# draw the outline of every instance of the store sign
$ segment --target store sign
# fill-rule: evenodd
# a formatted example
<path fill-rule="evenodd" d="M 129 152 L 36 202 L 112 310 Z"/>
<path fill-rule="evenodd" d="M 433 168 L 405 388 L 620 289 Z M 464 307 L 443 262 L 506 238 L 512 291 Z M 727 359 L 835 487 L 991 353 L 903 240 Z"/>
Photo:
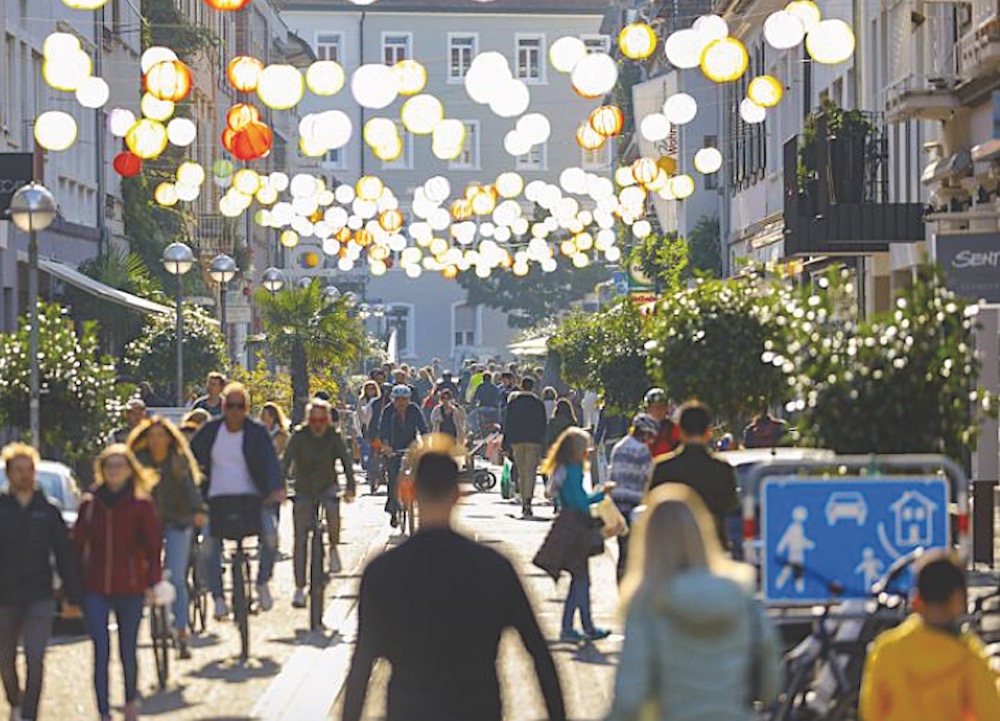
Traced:
<path fill-rule="evenodd" d="M 8 220 L 7 214 L 12 197 L 19 189 L 32 181 L 34 176 L 33 157 L 32 153 L 0 153 L 0 220 Z"/>
<path fill-rule="evenodd" d="M 957 294 L 970 300 L 984 300 L 990 303 L 1000 303 L 1000 232 L 981 233 L 940 234 L 935 237 L 935 258 L 945 271 L 949 288 Z"/>

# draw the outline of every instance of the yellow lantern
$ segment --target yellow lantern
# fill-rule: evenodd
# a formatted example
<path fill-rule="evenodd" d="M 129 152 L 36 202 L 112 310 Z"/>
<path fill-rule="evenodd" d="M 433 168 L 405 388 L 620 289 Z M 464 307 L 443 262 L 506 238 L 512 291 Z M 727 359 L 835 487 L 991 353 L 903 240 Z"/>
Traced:
<path fill-rule="evenodd" d="M 444 119 L 444 106 L 434 95 L 422 94 L 408 99 L 403 105 L 400 112 L 401 119 L 405 128 L 410 132 L 416 135 L 429 135 L 433 133 L 434 127 Z"/>
<path fill-rule="evenodd" d="M 783 89 L 781 84 L 775 77 L 768 75 L 763 75 L 755 78 L 749 83 L 747 95 L 754 103 L 762 107 L 769 108 L 777 106 L 781 100 L 783 95 Z"/>
<path fill-rule="evenodd" d="M 131 152 L 137 156 L 145 160 L 156 158 L 164 151 L 168 143 L 168 134 L 165 126 L 158 121 L 145 118 L 135 123 L 125 136 L 125 142 Z"/>
<path fill-rule="evenodd" d="M 316 61 L 310 65 L 306 73 L 306 83 L 311 92 L 319 96 L 331 96 L 337 94 L 343 87 L 345 83 L 345 74 L 343 68 L 334 61 Z"/>
<path fill-rule="evenodd" d="M 632 174 L 636 181 L 643 185 L 648 185 L 654 181 L 661 170 L 654 159 L 643 157 L 635 161 L 632 166 Z"/>
<path fill-rule="evenodd" d="M 374 148 L 373 151 L 376 157 L 385 162 L 391 162 L 397 159 L 402 155 L 404 148 L 404 143 L 402 138 L 398 134 L 384 143 Z"/>
<path fill-rule="evenodd" d="M 390 233 L 396 233 L 402 228 L 404 221 L 404 217 L 401 211 L 397 209 L 383 211 L 379 219 L 379 224 L 384 230 Z"/>
<path fill-rule="evenodd" d="M 295 67 L 285 64 L 276 64 L 265 67 L 260 76 L 257 88 L 258 97 L 267 107 L 277 110 L 287 110 L 298 104 L 305 92 L 305 81 L 301 72 Z"/>
<path fill-rule="evenodd" d="M 145 88 L 152 96 L 162 101 L 169 101 L 175 103 L 183 101 L 191 92 L 193 81 L 191 70 L 180 60 L 165 60 L 152 66 L 144 77 Z"/>
<path fill-rule="evenodd" d="M 286 230 L 279 236 L 280 243 L 285 247 L 290 249 L 296 247 L 299 242 L 299 234 L 292 230 Z"/>
<path fill-rule="evenodd" d="M 259 174 L 254 170 L 247 168 L 243 168 L 235 173 L 233 177 L 233 187 L 238 191 L 246 195 L 253 195 L 261 188 L 261 180 Z"/>
<path fill-rule="evenodd" d="M 144 116 L 151 120 L 164 122 L 171 118 L 175 110 L 175 104 L 171 101 L 158 99 L 150 93 L 145 93 L 140 102 L 140 107 Z"/>
<path fill-rule="evenodd" d="M 488 190 L 476 193 L 471 200 L 471 205 L 473 213 L 480 216 L 490 215 L 496 207 L 496 199 L 494 193 Z"/>
<path fill-rule="evenodd" d="M 581 148 L 588 151 L 593 151 L 601 148 L 606 141 L 605 137 L 601 135 L 591 127 L 589 123 L 581 125 L 576 134 L 576 139 Z"/>
<path fill-rule="evenodd" d="M 171 207 L 177 204 L 179 200 L 175 184 L 171 182 L 163 182 L 158 185 L 154 192 L 154 198 L 159 205 L 166 207 Z"/>
<path fill-rule="evenodd" d="M 605 138 L 616 136 L 620 134 L 624 126 L 624 115 L 619 107 L 612 105 L 607 105 L 596 108 L 589 117 L 589 125 L 597 133 Z"/>
<path fill-rule="evenodd" d="M 251 56 L 237 56 L 230 61 L 227 68 L 227 76 L 232 86 L 239 92 L 250 93 L 256 89 L 265 66 L 262 61 Z"/>
<path fill-rule="evenodd" d="M 358 198 L 367 201 L 376 201 L 381 197 L 384 190 L 384 184 L 382 180 L 375 176 L 363 176 L 358 181 L 356 185 L 356 191 Z"/>
<path fill-rule="evenodd" d="M 453 202 L 450 209 L 451 214 L 453 219 L 457 221 L 464 221 L 470 219 L 473 213 L 472 204 L 468 199 L 460 199 Z"/>
<path fill-rule="evenodd" d="M 737 39 L 730 36 L 712 41 L 707 45 L 701 56 L 700 65 L 705 76 L 714 82 L 719 83 L 731 82 L 740 78 L 746 70 L 749 59 L 748 54 L 743 44 Z"/>
<path fill-rule="evenodd" d="M 372 232 L 363 228 L 358 230 L 354 234 L 354 240 L 360 247 L 368 247 L 374 240 L 374 236 Z"/>
<path fill-rule="evenodd" d="M 624 56 L 633 60 L 646 59 L 653 55 L 657 46 L 657 37 L 655 31 L 646 23 L 640 22 L 627 25 L 620 32 L 618 40 L 619 46 Z"/>

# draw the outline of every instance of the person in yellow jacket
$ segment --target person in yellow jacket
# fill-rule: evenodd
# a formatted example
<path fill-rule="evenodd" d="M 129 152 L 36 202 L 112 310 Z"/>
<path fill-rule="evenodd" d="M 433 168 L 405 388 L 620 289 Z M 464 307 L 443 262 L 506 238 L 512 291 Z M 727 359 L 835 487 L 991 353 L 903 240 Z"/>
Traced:
<path fill-rule="evenodd" d="M 867 658 L 861 692 L 860 711 L 861 721 L 994 721 L 1000 718 L 1000 693 L 997 674 L 991 669 L 982 644 L 974 635 L 961 632 L 961 619 L 967 612 L 967 588 L 964 570 L 956 560 L 944 551 L 927 555 L 918 572 L 914 612 L 903 624 L 878 636 Z"/>

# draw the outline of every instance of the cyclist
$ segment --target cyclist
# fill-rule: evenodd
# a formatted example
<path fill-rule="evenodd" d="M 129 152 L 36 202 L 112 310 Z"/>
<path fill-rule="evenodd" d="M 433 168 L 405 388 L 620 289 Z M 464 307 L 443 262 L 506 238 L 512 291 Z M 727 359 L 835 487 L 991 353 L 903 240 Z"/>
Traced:
<path fill-rule="evenodd" d="M 191 441 L 192 451 L 202 470 L 204 495 L 209 499 L 210 526 L 214 523 L 213 516 L 236 509 L 243 517 L 241 526 L 248 531 L 246 535 L 259 535 L 261 544 L 257 584 L 258 600 L 262 610 L 267 611 L 274 605 L 269 586 L 277 551 L 277 516 L 274 509 L 286 498 L 280 466 L 274 444 L 266 427 L 248 416 L 250 395 L 242 384 L 232 383 L 223 390 L 223 416 L 205 424 Z M 216 619 L 221 620 L 230 614 L 223 594 L 221 535 L 215 536 L 210 533 L 206 544 L 207 582 L 214 599 Z"/>
<path fill-rule="evenodd" d="M 333 426 L 332 409 L 327 401 L 315 399 L 306 408 L 307 423 L 294 431 L 283 458 L 283 470 L 285 479 L 295 477 L 294 532 L 293 561 L 296 589 L 292 604 L 296 608 L 306 608 L 305 591 L 308 547 L 307 540 L 318 506 L 322 506 L 326 514 L 331 552 L 330 557 L 331 573 L 340 572 L 340 561 L 335 549 L 340 540 L 341 517 L 340 512 L 340 499 L 341 491 L 335 462 L 340 459 L 347 482 L 345 501 L 353 501 L 356 489 L 353 467 L 353 459 L 342 436 Z"/>
<path fill-rule="evenodd" d="M 407 385 L 396 385 L 391 392 L 391 404 L 383 410 L 380 426 L 380 435 L 383 451 L 390 456 L 388 463 L 388 495 L 385 510 L 390 516 L 390 525 L 395 529 L 398 525 L 399 505 L 397 495 L 397 482 L 402 466 L 403 455 L 419 436 L 428 434 L 428 429 L 422 413 L 412 401 L 412 391 Z"/>
<path fill-rule="evenodd" d="M 651 452 L 654 458 L 674 451 L 681 442 L 679 428 L 673 422 L 671 418 L 671 406 L 666 391 L 660 388 L 652 388 L 645 395 L 646 412 L 658 421 L 660 425 L 659 432 L 651 448 Z"/>

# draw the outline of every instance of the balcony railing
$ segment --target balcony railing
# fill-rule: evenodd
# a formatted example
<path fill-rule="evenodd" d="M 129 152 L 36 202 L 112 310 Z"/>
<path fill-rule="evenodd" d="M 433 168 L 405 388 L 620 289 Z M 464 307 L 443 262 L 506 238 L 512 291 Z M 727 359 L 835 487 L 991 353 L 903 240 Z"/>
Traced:
<path fill-rule="evenodd" d="M 886 112 L 888 120 L 895 123 L 904 122 L 915 119 L 941 121 L 949 119 L 955 111 L 961 107 L 961 103 L 954 91 L 958 79 L 948 76 L 927 76 L 909 75 L 888 88 L 886 92 Z"/>

